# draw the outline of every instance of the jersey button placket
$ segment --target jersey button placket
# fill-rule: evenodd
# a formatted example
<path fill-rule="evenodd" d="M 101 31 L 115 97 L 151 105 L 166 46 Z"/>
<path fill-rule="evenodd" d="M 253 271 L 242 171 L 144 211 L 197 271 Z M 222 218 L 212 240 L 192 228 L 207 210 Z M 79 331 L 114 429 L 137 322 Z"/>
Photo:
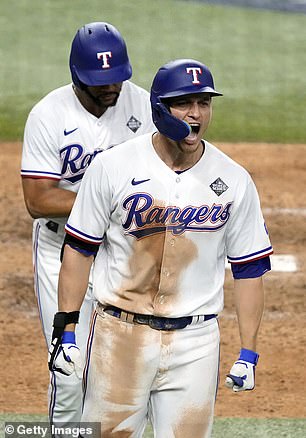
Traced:
<path fill-rule="evenodd" d="M 164 263 L 165 251 L 167 251 L 167 243 L 169 232 L 165 231 L 165 235 L 163 243 L 163 253 L 160 267 L 159 282 L 159 287 L 154 299 L 154 308 L 157 313 L 163 314 L 165 309 L 165 305 L 167 302 L 167 297 L 168 291 L 167 293 L 168 288 L 167 279 L 169 276 L 169 271 L 165 268 Z M 167 201 L 165 198 L 165 202 L 169 205 L 171 204 L 171 196 L 168 191 Z M 164 224 L 167 225 L 167 222 Z"/>
<path fill-rule="evenodd" d="M 165 300 L 165 296 L 162 294 L 160 295 L 158 300 L 160 304 L 164 304 Z"/>
<path fill-rule="evenodd" d="M 178 175 L 175 180 L 176 184 L 176 189 L 175 198 L 178 199 L 180 198 L 180 195 L 178 191 L 178 186 L 177 186 L 181 181 L 181 179 Z"/>
<path fill-rule="evenodd" d="M 174 241 L 174 237 L 169 230 L 166 234 L 164 244 L 164 251 L 163 260 L 160 273 L 160 283 L 159 292 L 156 297 L 156 310 L 162 314 L 166 313 L 165 312 L 165 306 L 168 308 L 171 302 L 171 297 L 175 291 L 175 277 L 172 272 L 171 261 L 170 263 L 171 254 L 173 250 Z M 171 243 L 173 240 L 173 244 Z"/>
<path fill-rule="evenodd" d="M 176 287 L 175 286 L 176 281 L 175 279 L 175 275 L 173 275 L 173 265 L 171 261 L 172 256 L 175 244 L 175 237 L 170 228 L 165 233 L 162 262 L 160 272 L 160 277 L 159 290 L 155 298 L 155 310 L 163 315 L 165 312 L 165 306 L 168 310 L 169 305 L 171 305 L 172 298 L 171 297 L 175 292 Z M 178 202 L 174 201 L 179 197 L 178 189 L 178 185 L 181 181 L 181 177 L 177 176 L 172 180 L 169 186 L 169 192 L 168 205 L 176 206 Z M 168 226 L 171 225 L 171 216 L 167 224 Z"/>

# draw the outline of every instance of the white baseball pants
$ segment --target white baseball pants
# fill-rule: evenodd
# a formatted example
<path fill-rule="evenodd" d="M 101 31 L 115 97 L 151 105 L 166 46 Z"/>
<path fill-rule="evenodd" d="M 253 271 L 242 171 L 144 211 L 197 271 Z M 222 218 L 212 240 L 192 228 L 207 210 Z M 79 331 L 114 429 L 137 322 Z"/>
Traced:
<path fill-rule="evenodd" d="M 99 305 L 94 317 L 90 336 L 85 378 L 86 390 L 82 422 L 101 422 L 101 437 L 142 437 L 148 418 L 151 421 L 155 438 L 209 438 L 211 434 L 218 377 L 219 355 L 219 328 L 216 318 L 174 331 L 161 331 L 152 329 L 148 326 L 126 322 L 105 313 Z"/>
<path fill-rule="evenodd" d="M 35 281 L 35 289 L 43 332 L 46 340 L 47 348 L 49 348 L 52 336 L 54 315 L 58 310 L 57 290 L 59 270 L 61 265 L 60 260 L 60 255 L 63 239 L 63 232 L 58 234 L 46 228 L 43 220 L 35 220 L 33 227 L 33 257 Z M 77 378 L 74 373 L 69 377 L 53 371 L 50 375 L 50 381 L 48 394 L 49 402 L 49 415 L 50 421 L 56 424 L 60 423 L 63 428 L 65 424 L 70 425 L 79 425 L 81 417 L 83 393 L 82 386 L 82 381 Z M 76 329 L 76 338 L 78 346 L 85 356 L 87 340 L 89 332 L 90 322 L 94 306 L 91 297 L 91 289 L 90 286 L 81 309 L 79 322 Z"/>

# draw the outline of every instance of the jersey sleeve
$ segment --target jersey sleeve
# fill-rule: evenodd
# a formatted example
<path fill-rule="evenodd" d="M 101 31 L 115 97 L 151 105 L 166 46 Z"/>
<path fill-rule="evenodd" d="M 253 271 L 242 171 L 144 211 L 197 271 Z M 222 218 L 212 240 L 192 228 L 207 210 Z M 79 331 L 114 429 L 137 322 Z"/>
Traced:
<path fill-rule="evenodd" d="M 264 220 L 261 210 L 259 198 L 254 182 L 249 178 L 245 192 L 237 208 L 233 210 L 232 216 L 229 221 L 229 227 L 226 242 L 227 258 L 230 263 L 242 263 L 251 262 L 269 256 L 273 251 L 266 226 Z"/>
<path fill-rule="evenodd" d="M 42 178 L 61 180 L 61 175 L 60 162 L 55 129 L 53 125 L 51 117 L 41 117 L 37 111 L 32 111 L 29 115 L 25 127 L 23 145 L 21 168 L 21 177 Z"/>
<path fill-rule="evenodd" d="M 99 245 L 103 242 L 104 235 L 108 227 L 112 208 L 112 189 L 110 184 L 108 175 L 98 155 L 90 165 L 83 178 L 73 207 L 65 227 L 65 231 L 72 236 L 87 243 Z"/>

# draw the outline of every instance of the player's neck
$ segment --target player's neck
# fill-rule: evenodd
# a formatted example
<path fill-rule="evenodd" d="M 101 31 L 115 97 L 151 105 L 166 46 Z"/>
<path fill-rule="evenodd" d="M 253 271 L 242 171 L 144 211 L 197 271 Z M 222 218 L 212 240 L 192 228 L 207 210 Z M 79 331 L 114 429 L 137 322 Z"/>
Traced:
<path fill-rule="evenodd" d="M 181 142 L 175 142 L 160 134 L 161 133 L 157 133 L 153 135 L 153 141 L 152 139 L 153 146 L 157 154 L 165 163 L 169 167 L 174 171 L 183 171 L 192 167 L 198 162 L 204 153 L 205 145 L 203 141 L 200 142 L 192 148 L 183 148 Z"/>

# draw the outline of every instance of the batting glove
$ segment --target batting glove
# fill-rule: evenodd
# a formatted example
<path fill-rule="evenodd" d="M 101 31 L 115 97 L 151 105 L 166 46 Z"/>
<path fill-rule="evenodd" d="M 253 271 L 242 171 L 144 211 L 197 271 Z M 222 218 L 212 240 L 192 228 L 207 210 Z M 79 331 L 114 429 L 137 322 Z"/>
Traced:
<path fill-rule="evenodd" d="M 226 378 L 225 383 L 226 387 L 233 389 L 234 392 L 238 392 L 248 390 L 253 390 L 255 386 L 255 368 L 257 364 L 259 356 L 256 352 L 246 349 L 241 349 L 239 359 L 235 362 Z"/>
<path fill-rule="evenodd" d="M 75 333 L 73 332 L 64 331 L 62 337 L 60 345 L 56 337 L 52 342 L 49 351 L 49 368 L 53 371 L 57 371 L 65 375 L 70 375 L 74 372 L 79 379 L 82 379 L 84 365 L 80 350 L 76 344 L 75 337 Z M 53 350 L 57 349 L 57 351 Z"/>

